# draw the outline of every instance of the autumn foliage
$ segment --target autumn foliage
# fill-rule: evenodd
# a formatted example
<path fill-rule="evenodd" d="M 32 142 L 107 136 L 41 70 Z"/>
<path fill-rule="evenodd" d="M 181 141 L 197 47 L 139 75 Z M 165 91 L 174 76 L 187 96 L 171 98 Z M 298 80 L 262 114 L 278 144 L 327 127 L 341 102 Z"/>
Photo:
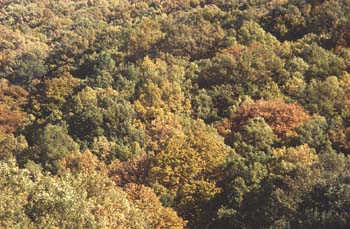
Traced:
<path fill-rule="evenodd" d="M 312 228 L 350 228 L 350 0 L 78 0 L 0 0 L 0 228 L 88 228 L 147 229 Z"/>
<path fill-rule="evenodd" d="M 230 128 L 232 132 L 236 132 L 240 130 L 240 128 L 246 124 L 249 119 L 257 117 L 262 117 L 266 122 L 273 130 L 276 135 L 280 137 L 284 137 L 296 135 L 295 129 L 310 119 L 310 117 L 306 111 L 298 104 L 288 104 L 281 101 L 267 101 L 259 100 L 255 102 L 247 102 L 243 103 L 231 117 L 230 120 L 231 126 Z"/>
<path fill-rule="evenodd" d="M 23 111 L 23 107 L 26 103 L 28 98 L 28 92 L 19 86 L 11 85 L 8 81 L 4 80 L 0 80 L 0 133 L 14 133 L 25 121 L 27 117 L 25 112 Z"/>

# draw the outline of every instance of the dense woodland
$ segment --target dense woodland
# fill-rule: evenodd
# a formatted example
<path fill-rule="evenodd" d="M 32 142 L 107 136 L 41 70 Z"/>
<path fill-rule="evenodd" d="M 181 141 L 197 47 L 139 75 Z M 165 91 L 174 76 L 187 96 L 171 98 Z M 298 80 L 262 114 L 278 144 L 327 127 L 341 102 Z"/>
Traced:
<path fill-rule="evenodd" d="M 0 0 L 0 228 L 82 228 L 161 229 L 279 228 L 350 228 L 350 0 Z"/>

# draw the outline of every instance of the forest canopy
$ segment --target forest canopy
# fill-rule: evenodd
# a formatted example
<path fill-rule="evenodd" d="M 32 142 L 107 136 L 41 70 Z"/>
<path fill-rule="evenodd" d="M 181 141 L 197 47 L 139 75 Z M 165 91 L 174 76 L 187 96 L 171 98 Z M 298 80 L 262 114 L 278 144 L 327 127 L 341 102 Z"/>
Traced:
<path fill-rule="evenodd" d="M 157 228 L 162 229 L 203 228 L 350 228 L 350 0 L 72 0 L 0 0 L 0 228 Z"/>

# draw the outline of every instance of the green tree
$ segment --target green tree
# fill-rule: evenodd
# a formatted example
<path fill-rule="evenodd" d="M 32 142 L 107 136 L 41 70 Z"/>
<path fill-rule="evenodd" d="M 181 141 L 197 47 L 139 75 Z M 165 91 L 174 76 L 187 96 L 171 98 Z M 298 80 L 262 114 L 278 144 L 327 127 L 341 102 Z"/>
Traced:
<path fill-rule="evenodd" d="M 34 145 L 30 148 L 28 153 L 31 152 L 38 155 L 34 155 L 32 159 L 41 164 L 45 169 L 54 173 L 58 172 L 59 166 L 59 161 L 67 154 L 79 150 L 79 145 L 72 139 L 68 133 L 67 127 L 65 124 L 57 125 L 47 124 L 46 126 L 38 130 L 38 134 Z"/>
<path fill-rule="evenodd" d="M 69 131 L 72 136 L 84 146 L 92 148 L 94 140 L 96 143 L 104 137 L 109 141 L 115 143 L 112 149 L 108 155 L 102 156 L 103 152 L 95 151 L 108 162 L 117 158 L 123 160 L 127 159 L 141 151 L 144 144 L 144 132 L 140 127 L 138 130 L 136 115 L 135 111 L 129 102 L 119 95 L 119 93 L 111 88 L 102 89 L 100 88 L 94 89 L 87 87 L 73 97 L 68 109 L 72 114 L 68 117 Z"/>
<path fill-rule="evenodd" d="M 215 224 L 224 227 L 289 227 L 291 218 L 298 213 L 299 204 L 305 194 L 309 192 L 317 182 L 320 171 L 317 167 L 319 159 L 314 150 L 305 145 L 296 147 L 276 149 L 269 154 L 254 152 L 246 154 L 242 157 L 233 157 L 228 162 L 225 169 L 226 179 L 225 177 L 222 205 L 218 212 L 218 220 Z"/>

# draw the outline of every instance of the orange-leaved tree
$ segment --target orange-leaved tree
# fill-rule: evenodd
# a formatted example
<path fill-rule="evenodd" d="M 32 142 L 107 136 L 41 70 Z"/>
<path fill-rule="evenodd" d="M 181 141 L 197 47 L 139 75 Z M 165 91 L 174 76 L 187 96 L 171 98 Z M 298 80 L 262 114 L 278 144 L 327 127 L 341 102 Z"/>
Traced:
<path fill-rule="evenodd" d="M 22 106 L 26 104 L 27 100 L 28 92 L 20 86 L 11 85 L 7 80 L 3 79 L 0 82 L 0 133 L 12 133 L 16 131 L 26 120 L 26 113 L 22 110 Z"/>
<path fill-rule="evenodd" d="M 259 100 L 255 102 L 244 102 L 231 117 L 230 122 L 231 123 L 230 127 L 232 132 L 237 132 L 242 127 L 246 124 L 249 119 L 257 117 L 262 117 L 265 121 L 272 129 L 277 136 L 282 138 L 296 135 L 295 129 L 310 119 L 309 115 L 300 105 L 296 104 L 288 104 L 282 101 L 269 101 Z"/>

